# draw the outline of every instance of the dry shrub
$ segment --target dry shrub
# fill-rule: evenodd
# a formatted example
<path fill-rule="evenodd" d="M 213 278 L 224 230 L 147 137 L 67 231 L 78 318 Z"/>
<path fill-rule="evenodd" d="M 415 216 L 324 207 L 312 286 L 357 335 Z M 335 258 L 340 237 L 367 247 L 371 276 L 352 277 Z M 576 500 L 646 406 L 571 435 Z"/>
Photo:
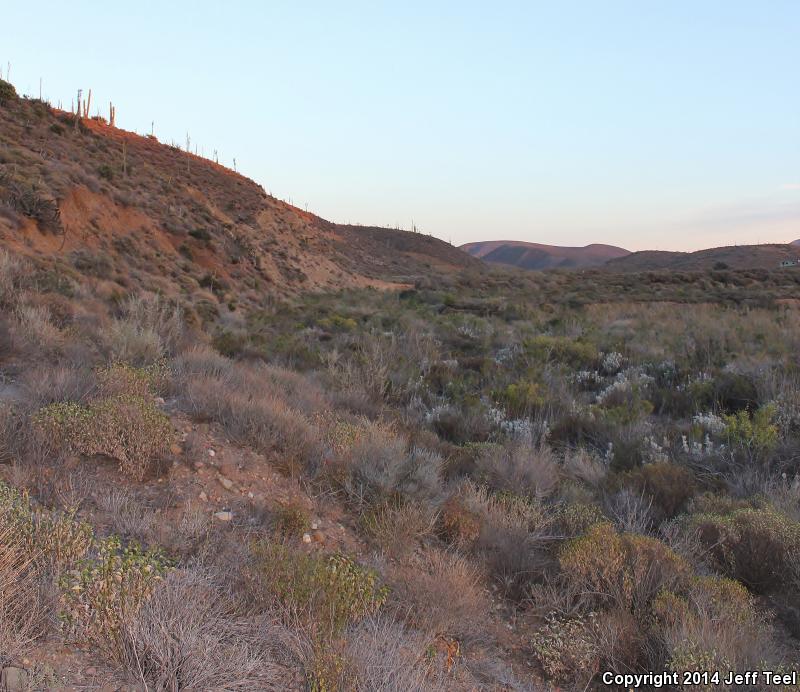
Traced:
<path fill-rule="evenodd" d="M 234 368 L 234 363 L 211 348 L 202 344 L 196 344 L 179 355 L 174 362 L 174 372 L 177 379 L 183 381 L 198 375 L 220 378 L 230 375 Z"/>
<path fill-rule="evenodd" d="M 566 473 L 576 479 L 595 487 L 599 486 L 608 473 L 608 466 L 584 448 L 580 448 L 569 450 L 565 455 L 563 467 Z"/>
<path fill-rule="evenodd" d="M 471 492 L 471 484 L 467 481 L 459 484 L 442 505 L 439 514 L 438 531 L 442 538 L 454 545 L 461 548 L 466 548 L 473 544 L 480 535 L 481 523 L 481 518 L 477 511 L 468 505 L 467 495 Z"/>
<path fill-rule="evenodd" d="M 9 309 L 14 307 L 18 300 L 19 296 L 19 281 L 23 274 L 24 268 L 23 262 L 16 256 L 11 254 L 3 248 L 0 248 L 0 308 Z"/>
<path fill-rule="evenodd" d="M 405 563 L 393 569 L 390 577 L 392 589 L 392 601 L 396 609 L 401 611 L 410 606 L 409 617 L 418 628 L 433 635 L 473 641 L 484 636 L 484 626 L 490 610 L 489 600 L 484 592 L 480 571 L 464 557 L 451 552 L 429 549 L 413 562 Z"/>
<path fill-rule="evenodd" d="M 545 446 L 534 447 L 524 442 L 515 442 L 505 446 L 493 445 L 487 446 L 478 458 L 476 463 L 478 475 L 495 491 L 525 495 L 533 499 L 541 499 L 551 494 L 557 487 L 559 480 L 559 467 L 551 450 Z"/>
<path fill-rule="evenodd" d="M 380 547 L 392 554 L 403 554 L 414 549 L 423 538 L 430 535 L 437 520 L 437 515 L 430 506 L 412 502 L 399 502 L 390 500 L 372 508 L 362 516 L 361 523 L 366 533 L 377 542 Z"/>
<path fill-rule="evenodd" d="M 436 668 L 434 659 L 428 656 L 430 640 L 420 633 L 405 627 L 400 623 L 385 617 L 370 617 L 348 630 L 343 650 L 344 661 L 341 689 L 353 689 L 374 692 L 393 692 L 400 690 L 411 692 L 443 692 L 448 688 L 440 671 Z"/>
<path fill-rule="evenodd" d="M 15 315 L 16 319 L 15 336 L 19 338 L 21 347 L 30 352 L 43 352 L 49 354 L 56 353 L 63 344 L 63 336 L 60 330 L 52 323 L 50 313 L 45 307 L 24 305 L 17 308 Z"/>
<path fill-rule="evenodd" d="M 109 488 L 95 494 L 95 501 L 100 509 L 107 513 L 112 532 L 126 538 L 133 538 L 146 541 L 151 537 L 156 518 L 151 509 L 141 504 L 125 489 Z"/>
<path fill-rule="evenodd" d="M 645 617 L 652 599 L 663 589 L 676 589 L 686 582 L 691 572 L 689 565 L 659 540 L 641 535 L 617 533 L 610 523 L 594 525 L 586 535 L 567 542 L 560 552 L 559 559 L 562 573 L 567 580 L 573 583 L 590 603 L 629 611 L 638 616 Z"/>
<path fill-rule="evenodd" d="M 307 462 L 317 449 L 317 441 L 314 429 L 300 413 L 290 408 L 277 392 L 266 390 L 257 393 L 237 386 L 235 381 L 228 378 L 203 375 L 189 377 L 185 384 L 182 398 L 185 406 L 192 415 L 216 421 L 224 427 L 228 435 L 238 443 L 248 445 L 260 453 L 278 452 L 283 454 L 281 464 L 288 469 L 294 469 L 298 463 Z"/>
<path fill-rule="evenodd" d="M 431 503 L 439 497 L 442 491 L 441 472 L 444 460 L 435 452 L 415 447 L 408 449 L 406 440 L 383 425 L 369 425 L 339 461 L 339 468 L 334 470 L 341 480 L 341 485 L 349 502 L 360 509 L 395 498 L 423 503 Z"/>
<path fill-rule="evenodd" d="M 94 372 L 87 368 L 59 365 L 35 366 L 26 370 L 22 377 L 21 385 L 25 394 L 25 403 L 33 409 L 38 409 L 51 403 L 64 402 L 85 402 L 95 390 L 96 382 Z"/>
<path fill-rule="evenodd" d="M 7 665 L 13 661 L 18 660 L 36 638 L 42 634 L 45 620 L 44 607 L 39 594 L 39 582 L 41 578 L 35 562 L 35 554 L 16 530 L 13 524 L 4 524 L 0 530 L 0 665 Z"/>
<path fill-rule="evenodd" d="M 243 690 L 287 690 L 292 684 L 292 671 L 279 661 L 288 657 L 288 638 L 282 628 L 262 617 L 247 617 L 238 613 L 234 600 L 217 576 L 202 568 L 175 570 L 155 587 L 145 603 L 121 623 L 118 659 L 128 672 L 153 689 L 175 691 L 184 689 Z"/>

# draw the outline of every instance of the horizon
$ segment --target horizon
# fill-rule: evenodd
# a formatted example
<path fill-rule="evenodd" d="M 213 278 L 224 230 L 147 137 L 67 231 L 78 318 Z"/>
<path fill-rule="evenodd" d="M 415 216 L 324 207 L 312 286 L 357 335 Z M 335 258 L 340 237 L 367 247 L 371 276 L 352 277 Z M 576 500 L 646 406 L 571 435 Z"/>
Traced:
<path fill-rule="evenodd" d="M 206 4 L 159 7 L 157 24 L 146 10 L 135 16 L 124 10 L 35 2 L 6 10 L 1 72 L 26 96 L 42 97 L 67 110 L 78 88 L 91 92 L 101 115 L 115 102 L 118 127 L 146 134 L 152 125 L 159 140 L 183 145 L 187 134 L 207 159 L 218 149 L 221 162 L 260 183 L 269 193 L 334 222 L 419 229 L 456 245 L 505 239 L 571 247 L 601 244 L 636 250 L 694 250 L 722 246 L 793 242 L 800 237 L 800 173 L 798 169 L 800 96 L 793 87 L 800 49 L 794 38 L 800 7 L 788 2 L 771 3 L 768 11 L 743 2 L 646 8 L 625 1 L 601 9 L 582 2 L 556 8 L 507 3 L 490 11 L 474 6 L 375 8 L 352 3 L 339 7 L 241 4 L 235 13 Z M 32 7 L 49 20 L 27 31 Z M 74 36 L 81 50 L 64 49 L 65 38 Z"/>

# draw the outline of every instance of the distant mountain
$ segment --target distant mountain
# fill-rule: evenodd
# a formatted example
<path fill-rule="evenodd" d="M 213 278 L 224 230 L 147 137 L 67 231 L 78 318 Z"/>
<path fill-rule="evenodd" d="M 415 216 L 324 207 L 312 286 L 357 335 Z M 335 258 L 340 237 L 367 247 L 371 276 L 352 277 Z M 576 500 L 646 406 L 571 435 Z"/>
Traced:
<path fill-rule="evenodd" d="M 601 266 L 612 259 L 624 257 L 630 254 L 628 250 L 610 245 L 592 244 L 582 247 L 565 247 L 519 241 L 482 241 L 462 245 L 461 249 L 473 256 L 489 263 L 498 264 L 532 270 L 539 270 L 557 268 L 581 268 Z"/>
<path fill-rule="evenodd" d="M 800 245 L 800 239 L 799 239 L 797 240 L 796 240 L 789 244 L 794 245 Z"/>
<path fill-rule="evenodd" d="M 772 244 L 741 246 L 732 246 L 713 248 L 692 252 L 646 251 L 635 252 L 621 258 L 611 260 L 603 267 L 609 270 L 630 272 L 656 270 L 690 271 L 695 270 L 724 269 L 777 268 L 783 260 L 797 259 L 798 254 L 797 243 L 791 244 Z"/>

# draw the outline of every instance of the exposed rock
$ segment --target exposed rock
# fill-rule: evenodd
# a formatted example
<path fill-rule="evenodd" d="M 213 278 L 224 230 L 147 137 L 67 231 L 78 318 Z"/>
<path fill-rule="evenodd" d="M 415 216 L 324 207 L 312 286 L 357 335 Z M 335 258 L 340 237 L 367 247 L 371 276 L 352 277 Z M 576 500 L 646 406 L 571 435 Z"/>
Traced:
<path fill-rule="evenodd" d="M 311 543 L 312 539 L 311 535 L 308 533 L 304 533 L 302 539 L 303 543 Z"/>
<path fill-rule="evenodd" d="M 223 510 L 221 511 L 215 512 L 213 516 L 220 521 L 228 522 L 233 520 L 233 513 L 228 510 Z"/>
<path fill-rule="evenodd" d="M 212 458 L 216 456 L 216 454 L 215 450 L 211 449 L 209 449 L 208 452 L 209 457 L 213 457 Z"/>
<path fill-rule="evenodd" d="M 227 490 L 232 490 L 234 483 L 229 479 L 222 475 L 218 475 L 218 479 L 221 485 Z"/>
<path fill-rule="evenodd" d="M 199 499 L 203 502 L 207 502 L 208 501 L 208 497 L 205 491 L 201 491 L 199 495 Z"/>

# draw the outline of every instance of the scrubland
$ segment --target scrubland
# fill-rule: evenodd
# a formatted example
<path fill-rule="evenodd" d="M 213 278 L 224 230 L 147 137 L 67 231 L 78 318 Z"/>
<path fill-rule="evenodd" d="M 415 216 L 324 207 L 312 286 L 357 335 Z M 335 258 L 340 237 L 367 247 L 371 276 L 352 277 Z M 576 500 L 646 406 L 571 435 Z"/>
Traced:
<path fill-rule="evenodd" d="M 592 689 L 602 671 L 797 669 L 800 631 L 800 322 L 796 305 L 769 301 L 625 301 L 618 293 L 580 305 L 496 282 L 424 283 L 401 292 L 369 290 L 307 296 L 228 319 L 187 322 L 180 299 L 139 292 L 109 301 L 70 276 L 41 286 L 26 259 L 2 251 L 0 258 L 0 517 L 0 664 L 25 668 L 30 688 L 78 684 L 41 653 L 60 645 L 75 647 L 100 678 L 149 689 Z M 292 493 L 278 497 L 246 490 L 268 470 Z M 235 458 L 246 449 L 248 462 L 227 471 L 216 455 Z"/>

